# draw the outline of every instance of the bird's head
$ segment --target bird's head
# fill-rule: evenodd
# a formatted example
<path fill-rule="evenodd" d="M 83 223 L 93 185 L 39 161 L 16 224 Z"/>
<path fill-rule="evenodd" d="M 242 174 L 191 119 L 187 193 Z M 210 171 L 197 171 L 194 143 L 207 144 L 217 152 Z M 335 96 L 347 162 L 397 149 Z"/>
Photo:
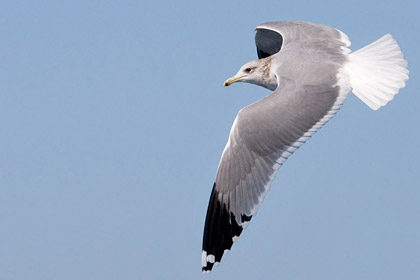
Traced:
<path fill-rule="evenodd" d="M 224 82 L 224 86 L 228 86 L 236 82 L 244 82 L 254 84 L 265 87 L 269 89 L 274 90 L 277 86 L 277 81 L 275 77 L 270 75 L 271 58 L 267 56 L 267 58 L 255 60 L 249 62 L 243 65 L 237 73 L 236 75 L 228 79 Z"/>

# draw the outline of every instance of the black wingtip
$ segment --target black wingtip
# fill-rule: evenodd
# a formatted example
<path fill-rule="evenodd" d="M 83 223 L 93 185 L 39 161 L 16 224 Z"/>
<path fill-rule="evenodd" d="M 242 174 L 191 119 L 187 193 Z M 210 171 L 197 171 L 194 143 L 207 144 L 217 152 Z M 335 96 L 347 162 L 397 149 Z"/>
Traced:
<path fill-rule="evenodd" d="M 256 31 L 255 38 L 255 42 L 257 47 L 257 51 L 258 57 L 259 59 L 267 57 L 272 55 L 280 51 L 281 48 L 283 43 L 283 38 L 281 34 L 275 31 L 263 28 L 257 28 Z"/>
<path fill-rule="evenodd" d="M 219 193 L 216 189 L 216 183 L 214 183 L 208 207 L 204 229 L 202 259 L 202 271 L 204 272 L 211 271 L 215 263 L 219 263 L 221 261 L 222 257 L 226 250 L 230 250 L 234 241 L 239 237 L 243 229 L 243 227 L 237 223 L 234 214 L 228 211 L 226 206 L 223 202 L 218 200 Z M 248 222 L 251 220 L 252 216 L 241 214 L 241 222 Z"/>

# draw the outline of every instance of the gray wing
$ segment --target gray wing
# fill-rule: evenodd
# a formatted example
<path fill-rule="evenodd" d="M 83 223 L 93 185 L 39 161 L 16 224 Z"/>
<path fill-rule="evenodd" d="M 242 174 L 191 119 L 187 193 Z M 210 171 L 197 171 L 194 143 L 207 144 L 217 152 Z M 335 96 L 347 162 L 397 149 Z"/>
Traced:
<path fill-rule="evenodd" d="M 228 142 L 223 152 L 209 204 L 206 219 L 204 233 L 202 259 L 203 271 L 208 271 L 212 269 L 214 263 L 220 262 L 225 251 L 229 249 L 256 212 L 264 197 L 277 170 L 287 158 L 324 124 L 334 115 L 341 105 L 345 97 L 340 96 L 340 86 L 297 85 L 292 81 L 284 79 L 279 87 L 269 96 L 243 109 L 238 113 L 231 130 Z"/>
<path fill-rule="evenodd" d="M 277 170 L 289 156 L 334 115 L 344 101 L 350 88 L 345 79 L 339 81 L 339 74 L 347 52 L 346 46 L 350 43 L 344 33 L 323 25 L 302 22 L 272 22 L 259 25 L 256 30 L 256 44 L 259 58 L 272 56 L 271 69 L 276 75 L 279 86 L 271 95 L 241 110 L 238 114 L 232 127 L 228 142 L 224 149 L 211 195 L 206 217 L 203 241 L 202 264 L 204 272 L 211 270 L 214 264 L 220 261 L 225 251 L 229 249 L 256 212 L 264 197 Z"/>
<path fill-rule="evenodd" d="M 278 22 L 270 22 L 264 23 L 256 27 L 255 32 L 255 42 L 257 49 L 258 58 L 261 59 L 278 53 L 282 47 L 295 41 L 300 41 L 310 39 L 322 40 L 323 44 L 327 45 L 331 45 L 332 49 L 340 50 L 339 46 L 349 45 L 350 42 L 345 34 L 338 30 L 324 25 L 306 22 L 294 21 L 282 21 Z"/>

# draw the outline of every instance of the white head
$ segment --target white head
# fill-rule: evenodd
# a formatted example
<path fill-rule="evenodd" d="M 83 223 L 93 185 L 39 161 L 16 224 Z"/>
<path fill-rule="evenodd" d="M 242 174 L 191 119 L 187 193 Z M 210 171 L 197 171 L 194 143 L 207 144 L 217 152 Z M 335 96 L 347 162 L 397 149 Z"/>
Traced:
<path fill-rule="evenodd" d="M 237 73 L 236 75 L 228 79 L 224 82 L 224 86 L 228 86 L 236 82 L 245 82 L 258 85 L 273 90 L 277 87 L 277 80 L 275 76 L 270 73 L 271 57 L 265 58 L 251 61 L 243 65 Z"/>

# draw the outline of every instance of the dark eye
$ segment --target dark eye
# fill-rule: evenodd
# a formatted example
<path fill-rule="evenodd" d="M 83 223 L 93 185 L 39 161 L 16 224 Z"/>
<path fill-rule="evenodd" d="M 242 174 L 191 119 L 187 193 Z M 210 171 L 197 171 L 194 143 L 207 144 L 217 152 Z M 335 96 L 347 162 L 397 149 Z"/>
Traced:
<path fill-rule="evenodd" d="M 246 73 L 250 73 L 252 70 L 252 68 L 247 68 L 243 71 Z"/>

